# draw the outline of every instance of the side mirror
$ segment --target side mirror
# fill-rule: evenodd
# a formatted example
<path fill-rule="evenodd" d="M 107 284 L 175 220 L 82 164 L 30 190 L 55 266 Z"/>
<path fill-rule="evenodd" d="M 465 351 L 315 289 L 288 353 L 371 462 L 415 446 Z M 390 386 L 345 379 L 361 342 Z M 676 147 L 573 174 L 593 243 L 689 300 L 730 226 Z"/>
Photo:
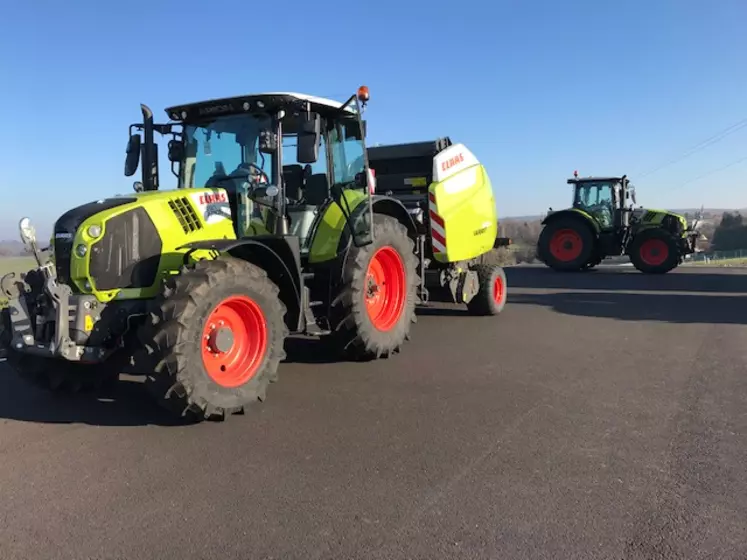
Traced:
<path fill-rule="evenodd" d="M 173 163 L 177 163 L 181 162 L 184 158 L 185 152 L 185 148 L 183 143 L 173 138 L 168 144 L 168 157 L 169 161 Z"/>
<path fill-rule="evenodd" d="M 319 113 L 307 113 L 301 115 L 301 119 L 299 131 L 297 139 L 297 162 L 303 164 L 311 164 L 317 162 L 319 158 L 319 150 L 321 135 L 321 119 Z"/>
<path fill-rule="evenodd" d="M 132 176 L 137 170 L 139 163 L 141 152 L 141 136 L 137 134 L 130 136 L 126 150 L 126 158 L 124 175 L 128 177 Z"/>

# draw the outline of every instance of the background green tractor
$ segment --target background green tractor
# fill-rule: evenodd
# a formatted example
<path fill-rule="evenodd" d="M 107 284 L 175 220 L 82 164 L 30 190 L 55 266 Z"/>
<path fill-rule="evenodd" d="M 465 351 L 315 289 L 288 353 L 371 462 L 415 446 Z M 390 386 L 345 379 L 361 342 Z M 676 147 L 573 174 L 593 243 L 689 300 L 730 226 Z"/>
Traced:
<path fill-rule="evenodd" d="M 574 186 L 573 208 L 548 213 L 542 223 L 544 227 L 538 240 L 537 255 L 547 266 L 560 271 L 576 271 L 591 268 L 610 256 L 628 255 L 633 265 L 640 271 L 647 273 L 666 273 L 678 266 L 686 254 L 694 253 L 698 233 L 693 227 L 689 227 L 683 216 L 667 211 L 635 208 L 635 191 L 627 177 L 595 177 L 579 178 L 576 174 L 568 183 Z"/>
<path fill-rule="evenodd" d="M 475 315 L 496 315 L 506 301 L 505 276 L 500 268 L 482 265 L 479 259 L 499 243 L 493 191 L 484 168 L 464 146 L 441 140 L 421 147 L 416 191 L 378 193 L 365 144 L 365 123 L 360 117 L 369 95 L 364 86 L 344 103 L 301 94 L 267 93 L 181 105 L 166 109 L 172 123 L 155 125 L 151 110 L 142 105 L 143 122 L 131 125 L 124 173 L 131 177 L 140 165 L 143 179 L 134 183 L 135 194 L 103 199 L 69 210 L 55 222 L 53 237 L 54 261 L 42 262 L 28 218 L 21 221 L 21 237 L 36 254 L 39 266 L 21 277 L 5 275 L 0 286 L 10 305 L 0 313 L 0 352 L 23 378 L 52 390 L 90 389 L 124 371 L 145 376 L 146 389 L 169 410 L 191 419 L 224 418 L 265 397 L 268 384 L 276 380 L 288 333 L 322 336 L 335 348 L 355 360 L 387 357 L 398 351 L 410 334 L 417 303 L 428 299 L 427 283 L 445 288 Z M 168 155 L 178 188 L 159 192 L 158 154 L 155 133 L 170 137 Z M 401 148 L 377 158 L 383 182 L 394 186 L 403 178 L 382 168 L 403 161 Z"/>

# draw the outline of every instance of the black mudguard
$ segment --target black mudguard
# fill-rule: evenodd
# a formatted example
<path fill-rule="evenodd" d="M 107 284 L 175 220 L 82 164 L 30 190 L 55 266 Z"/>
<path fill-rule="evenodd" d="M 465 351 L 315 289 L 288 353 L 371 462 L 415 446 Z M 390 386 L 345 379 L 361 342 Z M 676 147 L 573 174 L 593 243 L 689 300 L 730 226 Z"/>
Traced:
<path fill-rule="evenodd" d="M 284 236 L 261 235 L 243 239 L 224 239 L 193 242 L 180 247 L 180 249 L 189 249 L 184 259 L 192 252 L 198 250 L 212 250 L 251 262 L 266 271 L 270 278 L 280 288 L 280 297 L 288 310 L 285 319 L 287 327 L 293 332 L 301 332 L 305 323 L 303 312 L 303 282 L 300 255 L 300 241 L 298 237 L 290 235 Z"/>

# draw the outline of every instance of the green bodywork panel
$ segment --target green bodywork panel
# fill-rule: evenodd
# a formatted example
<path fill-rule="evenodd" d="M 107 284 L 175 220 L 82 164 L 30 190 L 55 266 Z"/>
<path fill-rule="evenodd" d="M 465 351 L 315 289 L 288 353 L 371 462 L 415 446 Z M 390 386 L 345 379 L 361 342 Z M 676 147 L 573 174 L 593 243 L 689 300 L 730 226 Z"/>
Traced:
<path fill-rule="evenodd" d="M 639 231 L 656 227 L 660 227 L 662 222 L 666 216 L 673 216 L 677 218 L 683 226 L 683 230 L 687 230 L 687 221 L 684 216 L 664 210 L 644 209 L 636 209 L 636 214 L 640 214 L 640 221 L 634 231 Z M 682 236 L 686 236 L 685 232 Z"/>
<path fill-rule="evenodd" d="M 169 191 L 151 191 L 132 195 L 135 201 L 94 214 L 83 221 L 74 236 L 70 267 L 71 282 L 83 293 L 92 294 L 102 302 L 118 299 L 138 299 L 155 297 L 159 291 L 163 279 L 177 272 L 184 262 L 184 256 L 187 250 L 178 248 L 190 242 L 236 238 L 230 214 L 226 218 L 224 210 L 228 207 L 226 191 L 222 189 L 182 189 Z M 97 290 L 89 271 L 89 260 L 96 243 L 105 235 L 108 220 L 138 207 L 143 208 L 155 225 L 161 238 L 162 246 L 156 280 L 151 286 L 140 288 L 128 288 L 104 291 Z M 192 254 L 190 258 L 198 259 L 213 256 L 211 251 L 199 251 Z M 98 226 L 102 229 L 99 236 L 92 238 L 88 231 L 91 226 Z M 77 248 L 82 245 L 88 249 L 83 257 L 79 256 Z M 223 209 L 223 213 L 215 214 L 210 212 Z"/>
<path fill-rule="evenodd" d="M 636 232 L 656 227 L 660 227 L 663 221 L 666 216 L 675 216 L 681 223 L 685 231 L 687 228 L 687 222 L 686 218 L 680 215 L 669 211 L 663 210 L 641 209 L 635 209 L 635 214 L 640 216 L 640 221 L 634 226 L 633 231 Z M 544 226 L 550 219 L 554 219 L 564 215 L 577 215 L 583 217 L 595 231 L 598 234 L 606 229 L 598 217 L 582 209 L 576 208 L 571 208 L 563 210 L 556 211 L 549 214 L 542 222 Z M 686 236 L 685 232 L 682 237 Z M 608 222 L 610 217 L 607 217 Z"/>
<path fill-rule="evenodd" d="M 335 203 L 331 203 L 322 209 L 322 215 L 309 246 L 309 263 L 316 264 L 332 260 L 337 256 L 339 244 L 346 225 L 345 217 L 339 205 Z M 368 193 L 359 190 L 344 189 L 342 205 L 351 215 L 359 206 L 368 200 Z"/>
<path fill-rule="evenodd" d="M 94 214 L 83 221 L 74 236 L 70 267 L 71 281 L 80 292 L 93 295 L 103 302 L 119 299 L 140 299 L 156 297 L 164 279 L 177 272 L 184 263 L 184 257 L 188 250 L 182 246 L 194 242 L 237 238 L 228 203 L 227 193 L 224 189 L 203 188 L 146 192 L 133 195 L 134 201 Z M 162 246 L 156 279 L 152 285 L 142 288 L 129 288 L 110 290 L 97 290 L 89 270 L 91 254 L 97 241 L 104 237 L 108 220 L 139 207 L 144 210 L 153 222 L 161 238 Z M 346 222 L 341 209 L 336 203 L 332 203 L 322 207 L 309 244 L 309 262 L 320 263 L 335 259 Z M 258 216 L 253 216 L 243 237 L 269 234 L 265 222 L 268 210 L 264 207 Z M 368 199 L 368 194 L 360 190 L 343 190 L 343 196 L 351 213 Z M 189 257 L 190 261 L 218 256 L 212 250 L 193 251 Z M 90 226 L 99 226 L 102 232 L 94 239 L 89 234 Z M 86 246 L 85 255 L 81 257 L 75 250 L 80 246 Z"/>

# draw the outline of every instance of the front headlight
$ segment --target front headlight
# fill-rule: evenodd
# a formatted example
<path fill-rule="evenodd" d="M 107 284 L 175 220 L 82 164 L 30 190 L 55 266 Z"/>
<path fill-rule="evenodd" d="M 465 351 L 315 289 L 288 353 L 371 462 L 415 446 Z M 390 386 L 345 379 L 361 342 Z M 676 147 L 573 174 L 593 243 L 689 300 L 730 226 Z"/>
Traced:
<path fill-rule="evenodd" d="M 83 244 L 79 244 L 78 246 L 77 244 L 75 251 L 77 255 L 78 256 L 82 258 L 83 257 L 87 254 L 87 246 Z"/>
<path fill-rule="evenodd" d="M 24 216 L 19 222 L 19 230 L 21 239 L 25 246 L 30 246 L 36 242 L 36 234 L 35 229 L 31 223 L 30 218 Z"/>
<path fill-rule="evenodd" d="M 88 227 L 87 232 L 88 236 L 95 239 L 96 238 L 100 236 L 102 232 L 102 229 L 100 225 L 92 225 Z"/>

